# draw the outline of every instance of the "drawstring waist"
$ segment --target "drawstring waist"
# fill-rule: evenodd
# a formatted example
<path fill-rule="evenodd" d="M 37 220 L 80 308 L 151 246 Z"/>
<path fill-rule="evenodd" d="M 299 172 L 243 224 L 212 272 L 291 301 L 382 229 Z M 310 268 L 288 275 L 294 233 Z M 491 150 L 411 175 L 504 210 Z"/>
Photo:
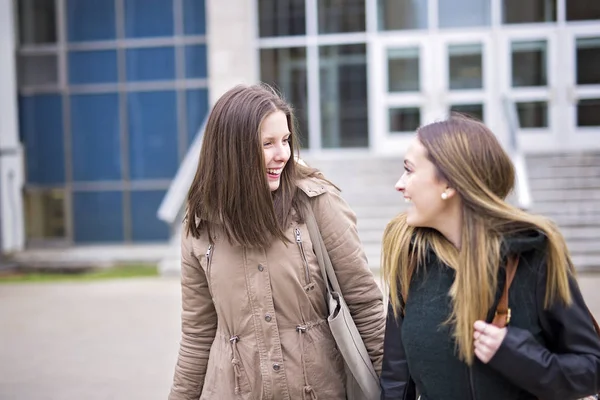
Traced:
<path fill-rule="evenodd" d="M 325 319 L 298 325 L 294 329 L 298 334 L 298 338 L 300 349 L 300 357 L 304 379 L 303 394 L 303 400 L 318 400 L 318 397 L 309 382 L 305 360 L 304 349 L 304 336 L 307 331 L 313 328 L 317 327 L 326 323 Z M 229 335 L 229 342 L 231 346 L 232 356 L 231 363 L 234 374 L 234 391 L 236 395 L 241 394 L 240 380 L 242 377 L 242 364 L 238 346 L 240 339 L 240 335 Z M 287 329 L 284 327 L 279 331 L 290 331 L 291 327 Z"/>
<path fill-rule="evenodd" d="M 299 335 L 300 351 L 300 355 L 303 372 L 304 378 L 303 396 L 303 400 L 311 399 L 312 400 L 319 400 L 311 385 L 309 384 L 305 361 L 304 352 L 304 335 L 308 329 L 308 325 L 299 325 L 295 328 Z"/>
<path fill-rule="evenodd" d="M 237 346 L 237 342 L 239 341 L 239 337 L 236 335 L 232 335 L 229 340 L 232 346 L 232 358 L 231 363 L 233 367 L 234 373 L 234 391 L 236 395 L 240 394 L 239 380 L 241 376 L 241 372 L 240 367 L 241 363 Z"/>

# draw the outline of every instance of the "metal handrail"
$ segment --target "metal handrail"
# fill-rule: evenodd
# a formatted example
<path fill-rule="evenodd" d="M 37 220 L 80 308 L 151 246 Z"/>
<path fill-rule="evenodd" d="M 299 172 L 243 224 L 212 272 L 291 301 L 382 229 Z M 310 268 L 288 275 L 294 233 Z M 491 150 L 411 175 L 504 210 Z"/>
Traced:
<path fill-rule="evenodd" d="M 518 206 L 522 209 L 526 210 L 530 208 L 532 204 L 531 190 L 527 172 L 527 168 L 524 155 L 520 147 L 517 135 L 520 129 L 520 125 L 516 106 L 515 102 L 506 96 L 503 96 L 503 105 L 505 116 L 507 121 L 509 137 L 508 143 L 509 153 L 515 167 L 516 179 L 516 193 Z"/>
<path fill-rule="evenodd" d="M 175 175 L 157 211 L 157 217 L 171 226 L 175 222 L 183 209 L 189 188 L 193 180 L 198 164 L 200 151 L 206 124 L 207 118 L 206 116 Z"/>

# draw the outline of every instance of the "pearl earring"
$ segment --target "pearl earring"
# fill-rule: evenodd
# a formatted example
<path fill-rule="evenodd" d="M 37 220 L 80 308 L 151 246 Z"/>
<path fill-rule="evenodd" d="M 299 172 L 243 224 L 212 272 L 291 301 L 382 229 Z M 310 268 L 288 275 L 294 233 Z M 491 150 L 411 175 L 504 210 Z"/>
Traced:
<path fill-rule="evenodd" d="M 445 192 L 444 191 L 441 195 L 441 198 L 444 200 L 446 200 L 448 197 L 447 193 Z"/>

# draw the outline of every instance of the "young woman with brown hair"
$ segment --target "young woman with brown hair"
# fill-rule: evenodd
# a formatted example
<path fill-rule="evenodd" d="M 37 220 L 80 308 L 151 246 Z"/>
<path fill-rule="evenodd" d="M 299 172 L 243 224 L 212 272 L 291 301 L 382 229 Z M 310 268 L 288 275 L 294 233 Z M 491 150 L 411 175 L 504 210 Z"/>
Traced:
<path fill-rule="evenodd" d="M 514 187 L 515 175 L 512 163 L 492 132 L 482 123 L 462 117 L 452 117 L 446 120 L 421 127 L 406 154 L 404 165 L 405 171 L 395 187 L 410 205 L 408 210 L 392 220 L 385 230 L 383 248 L 383 276 L 391 291 L 386 332 L 382 376 L 382 399 L 415 399 L 417 391 L 422 400 L 459 400 L 574 399 L 597 393 L 600 388 L 600 341 L 575 279 L 573 268 L 565 241 L 555 225 L 543 217 L 529 214 L 504 201 Z M 507 264 L 518 266 L 508 290 L 509 326 L 492 325 L 507 279 Z"/>
<path fill-rule="evenodd" d="M 293 115 L 289 105 L 267 86 L 238 86 L 228 91 L 217 101 L 208 118 L 197 171 L 188 195 L 187 212 L 182 239 L 182 339 L 170 399 L 346 399 L 344 364 L 327 322 L 326 288 L 304 218 L 308 206 L 312 210 L 347 303 L 376 371 L 380 373 L 385 323 L 382 295 L 369 269 L 357 233 L 355 216 L 337 190 L 316 171 L 294 161 L 298 148 Z"/>

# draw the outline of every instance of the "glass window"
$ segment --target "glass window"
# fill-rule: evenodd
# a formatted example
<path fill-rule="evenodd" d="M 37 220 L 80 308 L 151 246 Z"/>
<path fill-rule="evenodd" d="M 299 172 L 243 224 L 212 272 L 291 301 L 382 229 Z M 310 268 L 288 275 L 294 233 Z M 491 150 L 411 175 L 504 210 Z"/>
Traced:
<path fill-rule="evenodd" d="M 184 35 L 204 35 L 206 32 L 206 22 L 205 0 L 183 0 Z"/>
<path fill-rule="evenodd" d="M 74 181 L 89 181 L 118 180 L 122 179 L 121 170 L 121 159 L 119 105 L 119 97 L 117 93 L 110 93 L 106 94 L 84 94 L 71 96 L 71 126 L 73 177 Z"/>
<path fill-rule="evenodd" d="M 68 57 L 69 68 L 68 69 L 70 84 L 83 84 L 106 83 L 111 83 L 118 82 L 117 55 L 116 50 L 103 50 L 101 51 L 73 51 L 69 52 Z"/>
<path fill-rule="evenodd" d="M 59 81 L 58 74 L 57 56 L 54 54 L 43 54 L 39 55 L 24 55 L 19 57 L 18 80 L 20 87 L 24 87 L 42 85 L 57 85 Z"/>
<path fill-rule="evenodd" d="M 462 104 L 460 105 L 452 105 L 450 109 L 452 113 L 453 112 L 459 113 L 478 120 L 480 121 L 484 121 L 484 108 L 483 104 Z"/>
<path fill-rule="evenodd" d="M 483 77 L 482 54 L 483 49 L 481 44 L 468 44 L 466 45 L 451 45 L 448 47 L 449 63 L 449 78 L 448 76 L 449 87 L 451 90 L 466 89 L 481 89 L 483 86 Z"/>
<path fill-rule="evenodd" d="M 21 96 L 19 103 L 19 122 L 22 139 L 24 143 L 26 163 L 26 178 L 28 183 L 37 184 L 59 184 L 65 182 L 65 172 L 64 165 L 65 161 L 63 131 L 63 116 L 62 97 L 58 94 L 45 94 L 32 96 Z"/>
<path fill-rule="evenodd" d="M 582 127 L 600 127 L 600 99 L 583 99 L 578 101 L 577 108 L 577 126 Z"/>
<path fill-rule="evenodd" d="M 144 179 L 168 179 L 173 177 L 178 168 L 178 146 L 177 103 L 175 91 L 158 91 L 156 92 L 136 92 L 128 93 L 127 99 L 129 134 L 129 165 L 131 179 L 137 180 Z"/>
<path fill-rule="evenodd" d="M 428 2 L 421 0 L 378 0 L 378 25 L 380 30 L 399 30 L 422 29 L 427 29 L 428 25 Z"/>
<path fill-rule="evenodd" d="M 544 39 L 539 41 L 513 42 L 511 47 L 512 49 L 512 87 L 542 86 L 547 86 L 547 43 Z"/>
<path fill-rule="evenodd" d="M 299 48 L 261 49 L 260 53 L 261 73 L 261 81 L 269 84 L 277 88 L 294 107 L 294 113 L 298 123 L 298 136 L 303 147 L 309 147 L 308 124 L 307 78 L 306 53 L 306 48 L 303 47 Z"/>
<path fill-rule="evenodd" d="M 126 61 L 127 81 L 175 80 L 175 52 L 173 47 L 162 47 L 160 48 L 139 48 L 126 50 Z"/>
<path fill-rule="evenodd" d="M 74 241 L 78 243 L 99 242 L 122 242 L 124 238 L 123 215 L 123 194 L 119 191 L 107 191 L 103 192 L 77 192 L 73 193 L 73 213 Z"/>
<path fill-rule="evenodd" d="M 489 26 L 491 21 L 491 0 L 439 0 L 438 8 L 439 26 L 443 28 L 477 27 L 480 26 Z"/>
<path fill-rule="evenodd" d="M 556 0 L 529 0 L 525 1 L 521 0 L 503 0 L 503 23 L 507 24 L 518 23 L 530 23 L 551 22 L 555 22 L 557 17 L 557 9 Z"/>
<path fill-rule="evenodd" d="M 21 0 L 14 2 L 18 5 L 19 25 L 19 32 L 21 45 L 56 43 L 57 39 L 56 14 L 55 1 L 41 0 Z"/>
<path fill-rule="evenodd" d="M 319 33 L 333 33 L 356 32 L 364 32 L 366 29 L 365 6 L 365 0 L 318 0 L 318 7 Z"/>
<path fill-rule="evenodd" d="M 577 68 L 577 85 L 590 84 L 600 84 L 600 37 L 596 37 L 594 38 L 582 38 L 576 40 L 577 52 L 576 60 Z"/>
<path fill-rule="evenodd" d="M 156 213 L 165 195 L 166 190 L 160 190 L 156 191 L 131 191 L 131 198 L 132 238 L 134 242 L 157 241 L 169 240 L 169 227 L 162 221 L 158 219 Z"/>
<path fill-rule="evenodd" d="M 305 0 L 258 0 L 259 33 L 260 37 L 291 36 L 306 35 L 306 23 Z"/>
<path fill-rule="evenodd" d="M 173 36 L 174 32 L 173 0 L 125 0 L 124 14 L 125 26 L 125 37 L 130 38 L 156 37 L 167 36 Z"/>
<path fill-rule="evenodd" d="M 320 47 L 320 85 L 322 146 L 325 148 L 368 147 L 368 114 L 366 44 L 354 44 L 352 45 L 344 45 L 324 46 Z"/>
<path fill-rule="evenodd" d="M 68 41 L 73 42 L 108 40 L 114 40 L 116 37 L 116 28 L 115 5 L 115 1 L 93 1 L 67 0 L 66 6 L 67 16 L 67 29 Z"/>
<path fill-rule="evenodd" d="M 400 48 L 388 49 L 388 90 L 391 92 L 420 91 L 419 52 L 419 47 L 413 47 L 411 48 Z"/>
<path fill-rule="evenodd" d="M 520 128 L 544 128 L 548 127 L 548 106 L 547 102 L 538 101 L 540 102 L 520 102 L 516 104 Z"/>
<path fill-rule="evenodd" d="M 43 191 L 26 191 L 24 194 L 24 201 L 26 224 L 26 233 L 27 239 L 64 238 L 66 234 L 65 225 L 64 190 L 60 189 L 54 189 Z"/>
<path fill-rule="evenodd" d="M 188 146 L 191 144 L 198 132 L 208 112 L 209 107 L 208 104 L 208 89 L 195 89 L 186 91 L 186 107 L 187 129 L 187 141 Z"/>
<path fill-rule="evenodd" d="M 207 78 L 207 55 L 206 46 L 202 44 L 203 45 L 193 45 L 185 46 L 186 78 Z"/>
<path fill-rule="evenodd" d="M 390 132 L 415 132 L 421 124 L 421 117 L 420 108 L 416 107 L 406 107 L 402 108 L 389 108 L 389 120 Z"/>
<path fill-rule="evenodd" d="M 565 0 L 566 6 L 566 17 L 567 21 L 590 20 L 595 20 L 600 19 L 600 2 L 596 0 Z"/>

